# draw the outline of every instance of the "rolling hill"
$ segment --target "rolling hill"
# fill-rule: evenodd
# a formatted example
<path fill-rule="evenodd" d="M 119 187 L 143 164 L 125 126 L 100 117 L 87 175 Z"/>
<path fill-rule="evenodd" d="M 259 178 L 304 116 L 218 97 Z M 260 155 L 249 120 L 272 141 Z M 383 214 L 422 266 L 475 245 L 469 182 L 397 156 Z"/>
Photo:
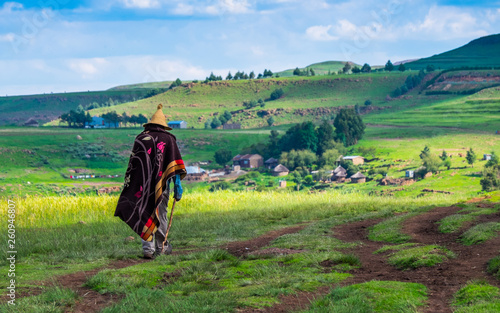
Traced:
<path fill-rule="evenodd" d="M 420 59 L 416 61 L 405 63 L 406 68 L 409 68 L 414 70 L 425 69 L 428 65 L 432 65 L 437 69 L 445 69 L 463 67 L 483 67 L 487 68 L 492 67 L 500 67 L 500 34 L 496 34 L 476 39 L 463 46 L 456 49 L 429 57 Z"/>
<path fill-rule="evenodd" d="M 316 75 L 326 75 L 329 73 L 336 73 L 344 67 L 346 63 L 350 63 L 353 67 L 355 66 L 362 67 L 352 62 L 340 61 L 324 61 L 326 62 L 315 63 L 307 66 L 303 68 L 299 68 L 299 70 L 303 71 L 307 68 L 309 69 L 313 69 Z M 275 75 L 279 75 L 279 77 L 292 77 L 294 69 L 289 69 L 275 73 Z"/>

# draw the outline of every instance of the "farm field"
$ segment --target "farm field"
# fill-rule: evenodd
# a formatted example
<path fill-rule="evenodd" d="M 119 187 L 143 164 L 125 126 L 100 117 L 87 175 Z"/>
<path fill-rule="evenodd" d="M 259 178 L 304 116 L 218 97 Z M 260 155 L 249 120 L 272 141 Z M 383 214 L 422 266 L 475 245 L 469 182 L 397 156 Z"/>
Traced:
<path fill-rule="evenodd" d="M 63 312 L 67 311 L 106 312 L 136 312 L 140 307 L 151 305 L 154 313 L 166 310 L 187 312 L 261 312 L 293 311 L 308 312 L 330 312 L 345 307 L 363 312 L 492 312 L 499 307 L 498 259 L 499 227 L 500 194 L 492 194 L 490 201 L 466 202 L 465 196 L 435 194 L 427 198 L 367 196 L 361 193 L 345 193 L 334 191 L 314 194 L 283 192 L 250 193 L 245 192 L 220 191 L 215 193 L 195 192 L 188 195 L 176 205 L 175 218 L 170 239 L 175 248 L 173 256 L 160 256 L 152 262 L 139 259 L 141 249 L 139 240 L 125 240 L 134 233 L 113 215 L 117 196 L 43 197 L 14 198 L 17 210 L 17 312 Z M 2 260 L 1 270 L 7 269 L 6 260 Z M 2 305 L 0 310 L 8 312 L 8 306 Z"/>

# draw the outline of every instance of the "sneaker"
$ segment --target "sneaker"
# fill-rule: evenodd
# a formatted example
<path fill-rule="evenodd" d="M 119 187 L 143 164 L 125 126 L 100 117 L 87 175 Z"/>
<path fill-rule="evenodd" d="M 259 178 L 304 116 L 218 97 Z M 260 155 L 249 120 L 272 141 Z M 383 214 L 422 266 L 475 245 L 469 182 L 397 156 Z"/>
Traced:
<path fill-rule="evenodd" d="M 144 259 L 155 259 L 156 255 L 153 253 L 154 254 L 148 253 L 144 253 L 143 256 Z"/>
<path fill-rule="evenodd" d="M 172 252 L 173 248 L 171 244 L 167 241 L 167 242 L 164 248 L 163 254 L 169 255 L 173 253 Z"/>

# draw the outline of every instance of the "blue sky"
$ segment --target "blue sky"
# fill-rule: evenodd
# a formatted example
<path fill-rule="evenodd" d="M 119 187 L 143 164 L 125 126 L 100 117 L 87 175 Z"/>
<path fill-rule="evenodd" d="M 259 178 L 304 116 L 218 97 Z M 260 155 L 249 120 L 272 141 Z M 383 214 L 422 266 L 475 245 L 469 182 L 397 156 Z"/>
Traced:
<path fill-rule="evenodd" d="M 112 0 L 108 1 L 36 0 L 34 1 L 0 2 L 0 95 L 8 95 L 106 89 L 117 85 L 134 83 L 181 79 L 203 79 L 212 72 L 225 77 L 228 71 L 235 72 L 239 70 L 261 72 L 265 69 L 277 71 L 329 60 L 351 61 L 376 65 L 403 60 L 429 56 L 455 48 L 481 36 L 500 33 L 500 1 L 404 0 L 373 1 L 361 0 L 332 1 L 322 0 L 301 1 L 297 0 L 213 0 L 209 1 L 187 0 Z"/>

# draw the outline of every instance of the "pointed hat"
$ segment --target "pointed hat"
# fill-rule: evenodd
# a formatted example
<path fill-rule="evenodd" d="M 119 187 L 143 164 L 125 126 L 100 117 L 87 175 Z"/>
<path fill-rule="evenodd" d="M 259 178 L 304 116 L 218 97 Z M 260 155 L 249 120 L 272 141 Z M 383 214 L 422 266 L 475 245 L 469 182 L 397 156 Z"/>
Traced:
<path fill-rule="evenodd" d="M 151 119 L 148 123 L 144 124 L 143 127 L 145 127 L 148 125 L 153 124 L 165 127 L 166 130 L 172 130 L 172 128 L 167 125 L 165 116 L 162 111 L 162 104 L 160 104 L 157 106 L 157 110 L 153 115 Z"/>

